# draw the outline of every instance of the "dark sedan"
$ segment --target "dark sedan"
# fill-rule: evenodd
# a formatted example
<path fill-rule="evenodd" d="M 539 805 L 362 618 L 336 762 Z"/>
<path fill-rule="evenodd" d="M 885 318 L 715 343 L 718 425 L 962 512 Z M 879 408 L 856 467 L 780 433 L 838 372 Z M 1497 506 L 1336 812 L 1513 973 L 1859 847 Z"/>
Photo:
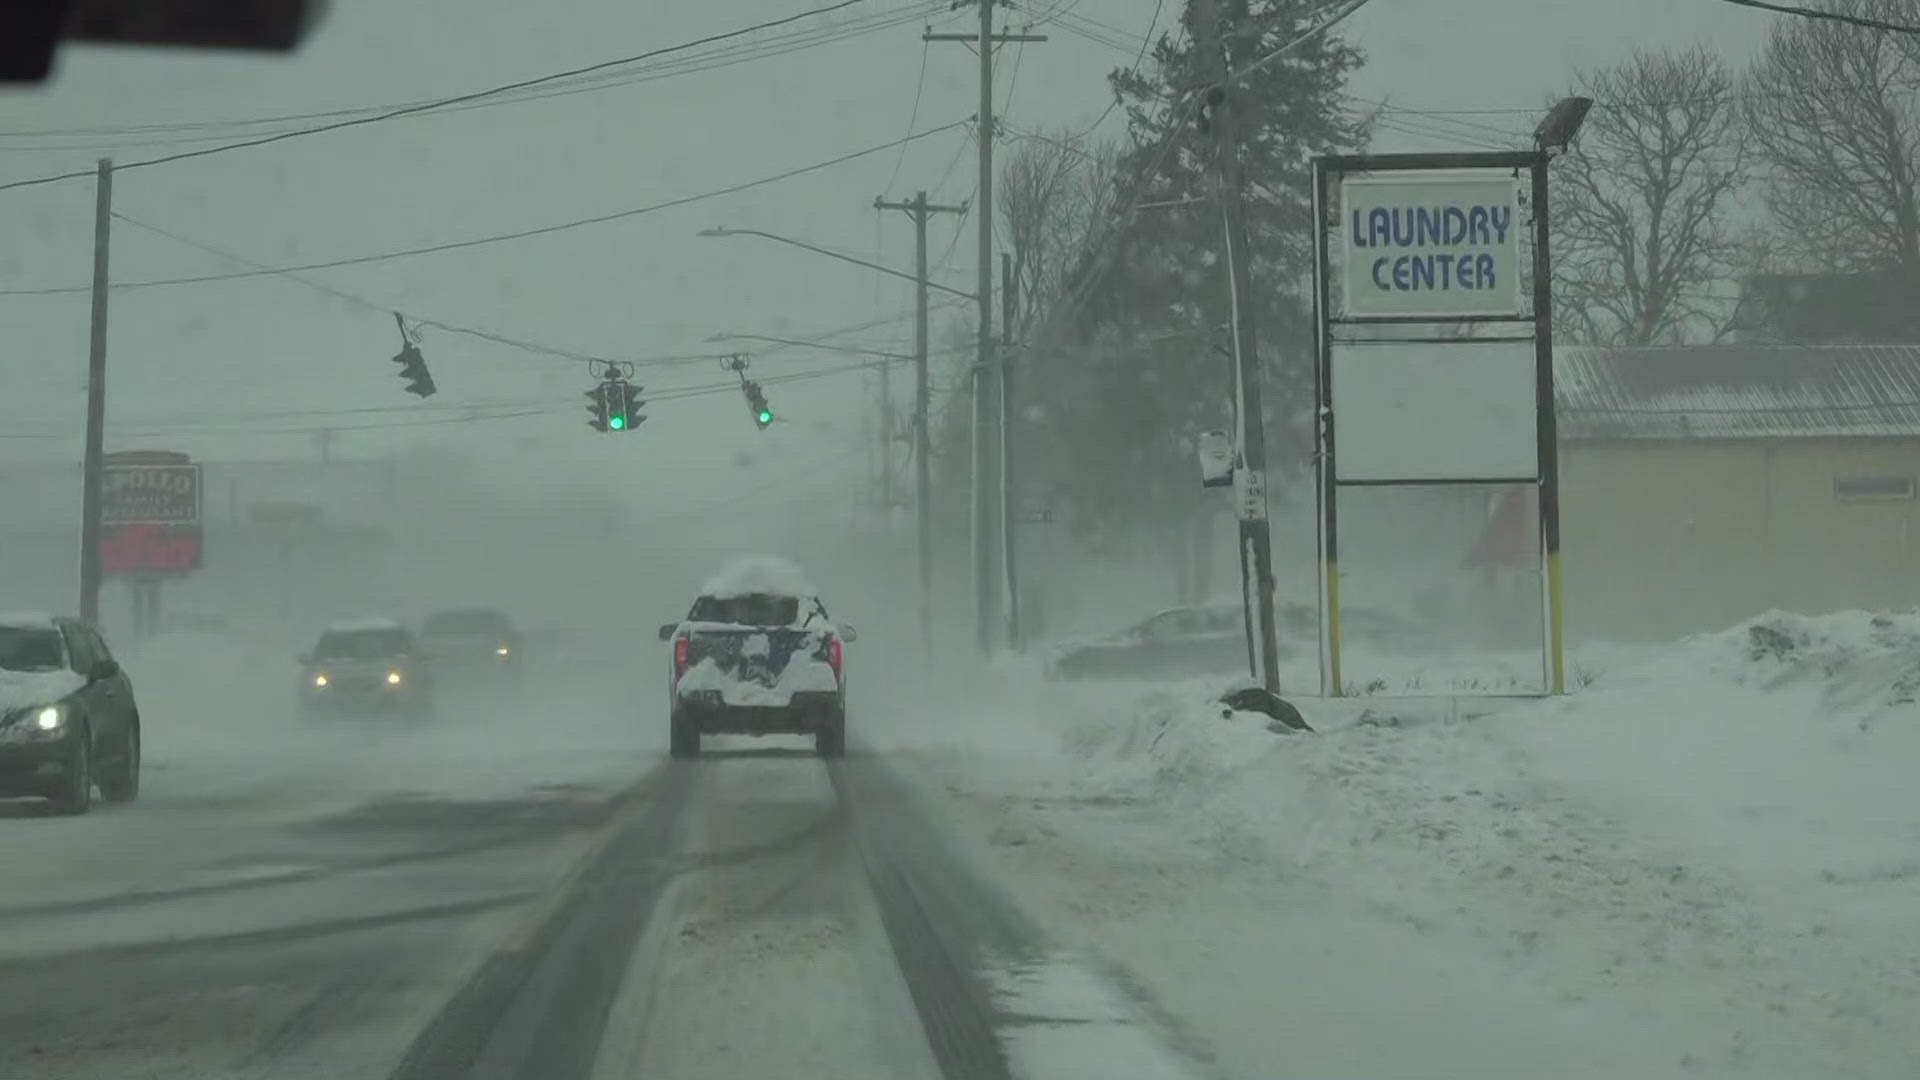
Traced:
<path fill-rule="evenodd" d="M 78 620 L 35 613 L 0 615 L 0 796 L 36 796 L 50 800 L 61 814 L 84 814 L 90 807 L 95 786 L 108 802 L 127 802 L 138 796 L 141 752 L 140 719 L 129 679 L 96 631 Z"/>
<path fill-rule="evenodd" d="M 1062 644 L 1046 666 L 1050 678 L 1135 678 L 1154 679 L 1246 673 L 1249 665 L 1243 613 L 1238 604 L 1174 608 L 1110 636 Z"/>
<path fill-rule="evenodd" d="M 451 677 L 480 680 L 515 680 L 520 675 L 524 661 L 524 645 L 521 637 L 509 615 L 496 609 L 473 608 L 435 612 L 424 620 L 420 634 L 422 647 L 433 656 L 436 669 Z"/>

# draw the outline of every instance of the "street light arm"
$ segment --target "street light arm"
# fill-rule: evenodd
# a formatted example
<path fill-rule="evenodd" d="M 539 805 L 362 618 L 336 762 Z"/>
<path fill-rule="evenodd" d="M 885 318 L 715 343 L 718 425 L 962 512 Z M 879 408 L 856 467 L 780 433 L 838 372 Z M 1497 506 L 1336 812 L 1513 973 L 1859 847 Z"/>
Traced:
<path fill-rule="evenodd" d="M 717 333 L 708 338 L 709 343 L 730 340 L 743 340 L 767 342 L 791 346 L 811 348 L 847 354 L 871 356 L 900 361 L 916 361 L 914 356 L 848 346 L 755 334 L 727 333 Z"/>
<path fill-rule="evenodd" d="M 712 227 L 698 231 L 698 235 L 704 237 L 757 236 L 820 254 L 857 265 L 908 281 L 919 281 L 914 275 L 838 252 L 782 236 L 755 229 L 744 229 L 721 227 Z M 928 280 L 928 286 L 969 300 L 978 301 L 975 295 Z"/>

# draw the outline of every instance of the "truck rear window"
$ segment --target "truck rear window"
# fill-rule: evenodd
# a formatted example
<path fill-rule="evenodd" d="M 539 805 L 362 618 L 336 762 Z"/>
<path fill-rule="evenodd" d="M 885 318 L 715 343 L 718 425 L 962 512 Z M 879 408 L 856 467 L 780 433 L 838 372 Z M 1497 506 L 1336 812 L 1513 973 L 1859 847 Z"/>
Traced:
<path fill-rule="evenodd" d="M 690 621 L 758 626 L 791 626 L 798 621 L 800 602 L 796 597 L 754 594 L 745 596 L 721 598 L 702 596 L 695 603 L 689 617 Z"/>

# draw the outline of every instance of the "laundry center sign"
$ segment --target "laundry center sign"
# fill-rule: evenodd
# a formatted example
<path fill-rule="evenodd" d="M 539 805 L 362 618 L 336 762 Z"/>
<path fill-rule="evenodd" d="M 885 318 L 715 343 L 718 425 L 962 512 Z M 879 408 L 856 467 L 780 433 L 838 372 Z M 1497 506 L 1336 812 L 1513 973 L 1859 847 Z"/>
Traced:
<path fill-rule="evenodd" d="M 1441 177 L 1343 177 L 1341 181 L 1344 313 L 1348 318 L 1513 316 L 1521 313 L 1518 186 L 1511 176 L 1455 174 Z"/>

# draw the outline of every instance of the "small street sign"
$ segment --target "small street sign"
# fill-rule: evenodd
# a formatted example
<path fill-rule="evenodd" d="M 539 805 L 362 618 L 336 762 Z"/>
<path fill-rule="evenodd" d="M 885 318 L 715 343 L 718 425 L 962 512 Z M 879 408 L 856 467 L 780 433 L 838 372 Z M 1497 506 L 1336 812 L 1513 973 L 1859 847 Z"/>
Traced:
<path fill-rule="evenodd" d="M 1240 520 L 1249 521 L 1264 520 L 1267 516 L 1266 490 L 1263 473 L 1245 469 L 1236 469 L 1233 474 L 1236 515 Z"/>
<path fill-rule="evenodd" d="M 1213 430 L 1200 433 L 1197 442 L 1197 451 L 1200 462 L 1203 487 L 1224 487 L 1232 484 L 1235 455 L 1231 437 L 1224 431 Z"/>

